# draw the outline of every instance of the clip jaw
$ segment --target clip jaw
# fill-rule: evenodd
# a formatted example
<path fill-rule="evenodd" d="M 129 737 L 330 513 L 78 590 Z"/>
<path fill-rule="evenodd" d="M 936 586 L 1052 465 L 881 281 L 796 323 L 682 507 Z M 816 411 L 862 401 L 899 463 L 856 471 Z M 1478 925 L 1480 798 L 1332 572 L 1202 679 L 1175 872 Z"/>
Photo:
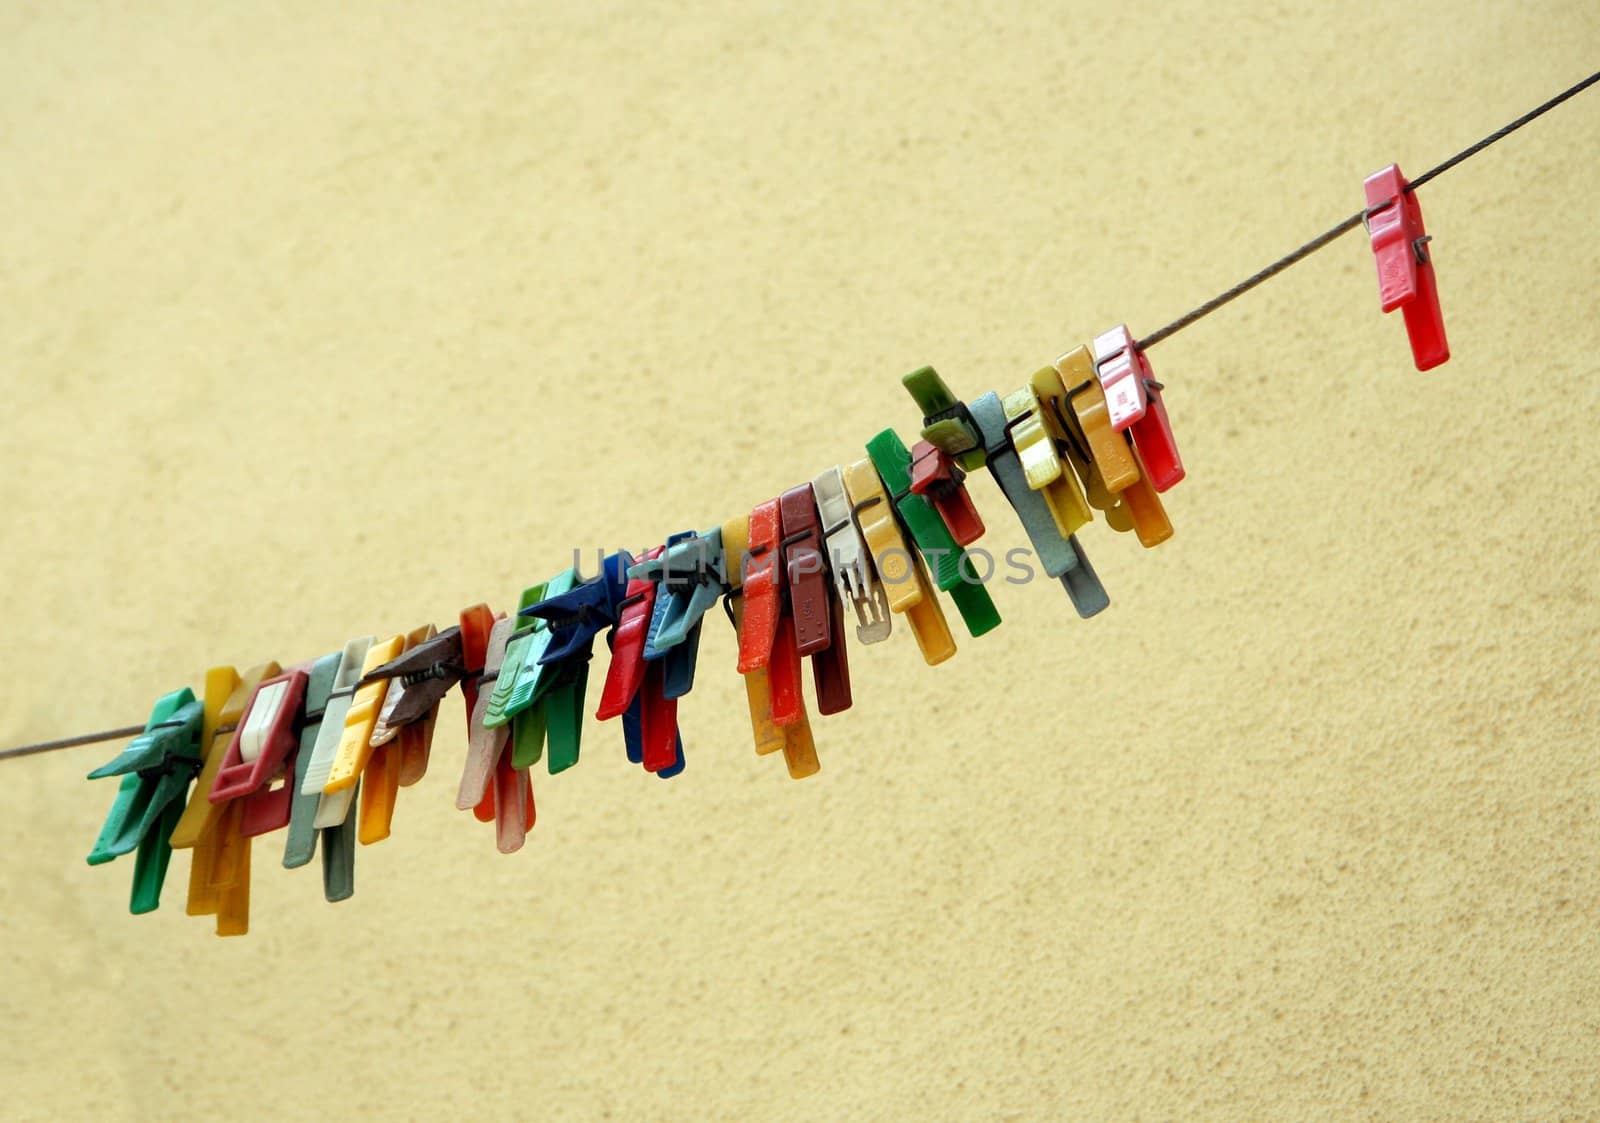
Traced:
<path fill-rule="evenodd" d="M 1392 164 L 1365 179 L 1364 190 L 1367 207 L 1362 216 L 1376 261 L 1382 312 L 1402 309 L 1416 368 L 1423 372 L 1446 362 L 1450 356 L 1437 289 L 1435 272 L 1419 202 L 1397 165 Z"/>

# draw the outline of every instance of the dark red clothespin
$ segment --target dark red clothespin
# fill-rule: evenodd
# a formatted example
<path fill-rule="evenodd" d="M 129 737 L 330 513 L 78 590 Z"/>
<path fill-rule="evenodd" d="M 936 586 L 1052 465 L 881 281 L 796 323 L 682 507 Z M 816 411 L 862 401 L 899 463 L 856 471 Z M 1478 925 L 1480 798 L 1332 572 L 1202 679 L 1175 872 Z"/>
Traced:
<path fill-rule="evenodd" d="M 613 652 L 596 717 L 601 720 L 625 715 L 637 695 L 640 701 L 641 763 L 648 772 L 659 772 L 677 763 L 677 700 L 664 698 L 664 662 L 660 660 L 645 661 L 643 655 L 658 584 L 648 575 L 629 580 L 624 598 L 619 604 L 618 622 L 608 637 Z M 649 561 L 659 557 L 665 547 L 655 547 L 638 560 Z"/>
<path fill-rule="evenodd" d="M 215 805 L 240 800 L 240 834 L 248 839 L 289 825 L 294 793 L 293 779 L 299 744 L 298 734 L 309 677 L 307 668 L 298 667 L 259 683 L 234 734 L 207 798 Z"/>
<path fill-rule="evenodd" d="M 1096 337 L 1093 342 L 1097 376 L 1102 386 L 1113 428 L 1118 431 L 1127 430 L 1135 444 L 1151 484 L 1157 492 L 1164 492 L 1183 479 L 1185 471 L 1178 453 L 1162 395 L 1163 387 L 1155 378 L 1147 357 L 1137 347 L 1126 325 L 1118 325 Z"/>
<path fill-rule="evenodd" d="M 1417 369 L 1422 372 L 1444 363 L 1450 357 L 1436 285 L 1436 278 L 1419 203 L 1397 165 L 1392 164 L 1366 178 L 1364 185 L 1367 207 L 1362 216 L 1377 264 L 1381 310 L 1386 313 L 1401 308 Z"/>
<path fill-rule="evenodd" d="M 793 620 L 796 654 L 811 657 L 818 712 L 826 715 L 848 709 L 852 702 L 841 605 L 833 595 L 823 544 L 822 527 L 810 483 L 791 488 L 780 497 L 780 508 L 785 574 L 788 592 L 787 609 Z"/>
<path fill-rule="evenodd" d="M 920 440 L 913 446 L 910 474 L 910 489 L 912 493 L 925 496 L 932 502 L 957 545 L 966 547 L 983 535 L 985 527 L 973 501 L 964 486 L 965 473 L 948 454 L 927 440 Z"/>

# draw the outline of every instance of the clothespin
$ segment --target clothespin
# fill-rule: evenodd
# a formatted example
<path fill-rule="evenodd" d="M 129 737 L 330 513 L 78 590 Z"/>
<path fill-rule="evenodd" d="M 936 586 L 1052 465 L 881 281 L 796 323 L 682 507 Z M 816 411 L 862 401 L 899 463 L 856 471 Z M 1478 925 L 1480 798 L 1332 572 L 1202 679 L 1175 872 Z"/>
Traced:
<path fill-rule="evenodd" d="M 841 712 L 852 705 L 852 697 L 841 601 L 832 596 L 828 566 L 823 550 L 822 524 L 809 482 L 787 490 L 779 497 L 788 612 L 793 618 L 797 655 L 811 658 L 818 713 L 825 715 Z"/>
<path fill-rule="evenodd" d="M 987 465 L 993 478 L 1019 518 L 1040 564 L 1049 576 L 1060 579 L 1080 616 L 1087 618 L 1104 609 L 1110 602 L 1075 536 L 1061 536 L 1054 516 L 1043 496 L 1029 487 L 1015 450 L 1012 446 L 1004 406 L 997 394 L 989 392 L 971 402 L 971 412 L 986 442 Z"/>
<path fill-rule="evenodd" d="M 1126 325 L 1119 325 L 1095 337 L 1093 343 L 1097 374 L 1106 398 L 1109 417 L 1115 430 L 1129 430 L 1142 463 L 1141 474 L 1157 492 L 1164 492 L 1183 479 L 1185 474 L 1175 443 L 1162 396 L 1163 387 L 1155 378 L 1147 357 L 1136 346 Z"/>
<path fill-rule="evenodd" d="M 171 855 L 169 837 L 184 811 L 186 791 L 200 770 L 204 708 L 187 686 L 158 699 L 143 732 L 113 760 L 88 774 L 90 779 L 121 775 L 118 792 L 87 861 L 91 866 L 104 863 L 136 849 L 129 911 L 135 915 L 156 910 Z"/>
<path fill-rule="evenodd" d="M 856 638 L 865 645 L 880 642 L 892 633 L 892 618 L 886 590 L 877 579 L 871 556 L 851 508 L 840 466 L 823 470 L 811 483 L 820 516 L 838 599 L 853 606 L 857 622 Z"/>
<path fill-rule="evenodd" d="M 239 803 L 212 804 L 208 795 L 224 762 L 228 748 L 260 681 L 277 676 L 282 668 L 274 661 L 249 669 L 242 678 L 230 667 L 211 668 L 205 677 L 202 737 L 204 763 L 185 810 L 169 839 L 174 849 L 193 848 L 187 908 L 189 915 L 215 915 L 217 935 L 242 935 L 248 931 L 250 863 L 250 840 L 240 832 Z"/>
<path fill-rule="evenodd" d="M 1446 362 L 1450 356 L 1437 289 L 1435 272 L 1419 202 L 1397 165 L 1393 164 L 1371 175 L 1363 182 L 1367 206 L 1362 216 L 1375 257 L 1379 284 L 1381 309 L 1385 313 L 1401 308 L 1417 369 L 1422 372 Z"/>
<path fill-rule="evenodd" d="M 985 526 L 964 484 L 965 473 L 949 455 L 927 440 L 920 440 L 913 445 L 911 452 L 910 487 L 912 492 L 928 499 L 935 507 L 955 543 L 963 547 L 971 544 L 983 535 Z"/>
<path fill-rule="evenodd" d="M 676 775 L 683 760 L 677 725 L 677 701 L 664 697 L 664 667 L 661 660 L 646 662 L 643 655 L 656 595 L 656 583 L 648 577 L 642 576 L 630 579 L 616 625 L 609 637 L 613 652 L 596 717 L 601 720 L 624 716 L 624 734 L 630 757 L 651 773 Z M 649 561 L 662 556 L 664 545 L 646 552 L 642 560 Z"/>
<path fill-rule="evenodd" d="M 549 750 L 546 758 L 551 775 L 577 764 L 580 752 L 583 708 L 594 637 L 602 629 L 617 624 L 618 606 L 626 595 L 628 572 L 634 559 L 624 550 L 603 558 L 600 576 L 524 609 L 522 614 L 547 620 L 552 635 L 539 661 L 541 666 L 550 667 L 555 677 L 545 699 Z"/>
<path fill-rule="evenodd" d="M 293 794 L 291 779 L 295 769 L 299 742 L 298 727 L 309 677 L 307 669 L 295 668 L 261 682 L 253 693 L 207 796 L 214 805 L 240 800 L 240 832 L 250 839 L 289 824 Z"/>
<path fill-rule="evenodd" d="M 800 684 L 800 662 L 794 634 L 793 616 L 786 610 L 784 597 L 786 578 L 782 552 L 781 500 L 776 498 L 755 506 L 749 517 L 747 555 L 743 580 L 744 619 L 739 632 L 739 674 L 763 669 L 767 674 L 773 723 L 782 726 L 797 723 L 806 717 Z"/>
<path fill-rule="evenodd" d="M 885 429 L 867 443 L 866 449 L 898 514 L 921 552 L 926 556 L 938 587 L 951 596 L 970 634 L 976 638 L 999 625 L 1000 617 L 982 581 L 968 577 L 971 567 L 964 554 L 956 545 L 939 514 L 928 500 L 910 491 L 910 453 L 893 429 Z"/>
<path fill-rule="evenodd" d="M 1142 545 L 1150 548 L 1172 537 L 1172 527 L 1130 432 L 1119 432 L 1111 422 L 1109 407 L 1087 347 L 1081 347 L 1056 360 L 1053 383 L 1043 369 L 1035 377 L 1035 386 L 1048 388 L 1040 397 L 1048 402 L 1068 434 L 1067 447 L 1076 450 L 1077 463 L 1085 474 L 1090 501 L 1105 511 L 1108 523 L 1117 531 L 1135 530 Z M 1151 407 L 1145 418 L 1156 417 L 1156 406 Z"/>
<path fill-rule="evenodd" d="M 467 674 L 462 631 L 459 625 L 428 635 L 434 629 L 429 625 L 412 636 L 422 635 L 398 658 L 374 670 L 368 679 L 384 678 L 393 679 L 372 738 L 375 749 L 401 736 L 401 731 L 414 725 L 431 726 L 443 697 Z M 408 753 L 402 771 L 402 784 L 408 786 L 421 776 L 411 774 L 415 767 Z M 427 755 L 422 753 L 424 769 Z M 479 605 L 485 614 L 488 606 Z"/>
<path fill-rule="evenodd" d="M 1011 446 L 1020 463 L 1027 486 L 1044 499 L 1061 536 L 1068 539 L 1090 521 L 1092 515 L 1076 476 L 1062 461 L 1057 442 L 1060 427 L 1050 425 L 1053 418 L 1029 384 L 1007 395 L 1003 400 Z"/>
<path fill-rule="evenodd" d="M 296 868 L 308 864 L 315 853 L 319 832 L 322 838 L 322 876 L 325 899 L 331 903 L 347 899 L 354 893 L 353 873 L 355 833 L 353 826 L 340 825 L 318 832 L 314 820 L 322 796 L 320 784 L 308 792 L 306 781 L 329 710 L 341 668 L 352 646 L 359 648 L 351 663 L 349 689 L 342 697 L 348 703 L 370 639 L 346 647 L 344 654 L 336 651 L 313 662 L 308 679 L 293 778 L 293 793 L 283 863 L 286 868 Z M 338 719 L 342 729 L 342 714 Z"/>
<path fill-rule="evenodd" d="M 338 745 L 324 790 L 329 795 L 347 791 L 353 794 L 358 781 L 362 779 L 373 754 L 371 738 L 390 685 L 389 680 L 380 678 L 358 686 L 346 716 Z M 362 669 L 362 679 L 378 667 L 400 655 L 405 648 L 406 636 L 397 634 L 375 643 L 368 650 Z M 348 815 L 348 804 L 341 820 Z"/>
<path fill-rule="evenodd" d="M 971 472 L 983 465 L 983 442 L 965 404 L 958 400 L 933 368 L 923 367 L 904 376 L 901 381 L 924 414 L 923 438 L 952 457 L 964 471 Z"/>
<path fill-rule="evenodd" d="M 368 755 L 357 800 L 359 807 L 358 840 L 366 846 L 389 838 L 400 787 L 413 784 L 425 774 L 435 725 L 436 708 L 424 712 L 420 720 L 402 725 L 392 716 L 404 683 L 393 676 L 379 675 L 376 667 L 365 670 L 359 690 L 382 683 L 385 687 L 381 705 L 368 737 Z M 435 625 L 427 624 L 413 630 L 404 637 L 400 651 L 390 662 L 402 661 L 411 650 L 437 638 Z"/>
<path fill-rule="evenodd" d="M 490 726 L 506 723 L 534 706 L 547 684 L 539 660 L 548 648 L 552 635 L 547 620 L 522 613 L 549 597 L 567 592 L 579 584 L 576 568 L 569 568 L 545 583 L 525 590 L 519 610 L 517 627 L 507 647 L 505 658 L 484 721 Z M 540 755 L 535 751 L 533 761 Z"/>
<path fill-rule="evenodd" d="M 504 854 L 519 850 L 537 818 L 528 768 L 516 768 L 507 747 L 512 733 L 509 725 L 488 726 L 484 723 L 493 688 L 501 673 L 508 644 L 519 623 L 517 617 L 502 617 L 494 622 L 485 641 L 483 670 L 472 688 L 474 703 L 469 716 L 469 748 L 457 797 L 458 809 L 475 809 L 479 819 L 496 823 L 497 848 Z"/>
<path fill-rule="evenodd" d="M 630 577 L 647 576 L 657 580 L 657 590 L 643 653 L 645 661 L 664 659 L 664 697 L 675 699 L 685 696 L 692 689 L 700 636 L 700 622 L 706 610 L 716 603 L 724 585 L 723 554 L 719 528 L 700 535 L 687 531 L 670 536 L 662 554 L 654 560 L 637 563 L 629 571 Z"/>
<path fill-rule="evenodd" d="M 343 739 L 344 726 L 354 701 L 368 656 L 375 642 L 374 637 L 368 636 L 349 641 L 344 648 L 307 771 L 301 785 L 301 794 L 318 796 L 318 806 L 313 819 L 313 826 L 324 831 L 345 825 L 357 794 L 356 786 L 329 793 L 326 788 Z M 351 837 L 356 825 L 350 822 Z M 324 835 L 325 846 L 330 836 Z"/>
<path fill-rule="evenodd" d="M 885 487 L 871 459 L 861 459 L 843 469 L 842 474 L 851 506 L 892 610 L 905 616 L 927 665 L 935 665 L 949 659 L 957 650 L 939 601 L 918 555 L 906 545 Z"/>
<path fill-rule="evenodd" d="M 781 749 L 791 778 L 802 779 L 816 773 L 820 767 L 809 722 L 802 702 L 798 719 L 782 726 L 773 722 L 769 675 L 766 666 L 760 666 L 743 673 L 756 751 L 761 756 Z M 725 554 L 725 570 L 728 588 L 724 600 L 724 608 L 739 640 L 742 636 L 745 615 L 744 590 L 744 560 L 748 554 L 750 516 L 738 516 L 723 524 L 720 534 Z"/>

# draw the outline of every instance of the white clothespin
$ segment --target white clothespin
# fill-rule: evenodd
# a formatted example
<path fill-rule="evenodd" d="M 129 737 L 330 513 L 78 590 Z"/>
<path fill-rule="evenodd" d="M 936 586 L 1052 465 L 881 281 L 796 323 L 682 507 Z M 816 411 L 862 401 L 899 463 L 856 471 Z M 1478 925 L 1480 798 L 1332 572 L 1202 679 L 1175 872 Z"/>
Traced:
<path fill-rule="evenodd" d="M 366 655 L 376 638 L 370 635 L 349 641 L 343 651 L 312 754 L 301 788 L 302 794 L 321 796 L 313 823 L 318 828 L 341 825 L 347 817 L 355 794 L 354 788 L 331 794 L 324 793 L 340 743 L 346 718 L 362 674 Z"/>
<path fill-rule="evenodd" d="M 853 605 L 858 623 L 856 636 L 864 645 L 879 642 L 891 635 L 892 621 L 886 590 L 875 577 L 871 556 L 855 518 L 839 466 L 834 466 L 823 471 L 811 482 L 840 599 Z"/>

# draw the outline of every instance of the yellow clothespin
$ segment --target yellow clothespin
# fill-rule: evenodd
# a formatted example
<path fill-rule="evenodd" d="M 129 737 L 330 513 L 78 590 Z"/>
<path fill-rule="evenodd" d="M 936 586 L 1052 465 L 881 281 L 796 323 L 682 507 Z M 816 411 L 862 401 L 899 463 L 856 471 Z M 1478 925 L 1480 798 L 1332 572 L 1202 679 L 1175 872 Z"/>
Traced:
<path fill-rule="evenodd" d="M 402 696 L 402 691 L 385 686 L 384 702 L 369 738 L 369 754 L 367 762 L 360 772 L 362 783 L 359 794 L 358 840 L 365 846 L 389 837 L 399 788 L 415 783 L 426 771 L 435 719 L 435 714 L 408 726 L 391 728 L 384 720 Z M 412 631 L 404 639 L 400 655 L 437 635 L 436 626 L 429 624 Z M 359 688 L 355 699 L 362 696 Z"/>
<path fill-rule="evenodd" d="M 763 755 L 782 750 L 791 779 L 802 779 L 818 772 L 820 768 L 808 716 L 802 706 L 799 721 L 785 726 L 773 723 L 768 670 L 764 666 L 743 674 L 756 752 Z M 744 603 L 741 594 L 745 560 L 749 542 L 749 517 L 747 513 L 729 520 L 721 527 L 721 538 L 730 593 L 725 601 L 737 635 L 743 625 Z"/>
<path fill-rule="evenodd" d="M 249 889 L 251 840 L 243 836 L 240 829 L 241 801 L 235 800 L 219 805 L 210 803 L 209 795 L 232 738 L 260 681 L 282 673 L 278 663 L 271 662 L 249 669 L 241 679 L 232 666 L 208 669 L 205 680 L 202 743 L 203 765 L 189 801 L 169 840 L 174 849 L 193 848 L 187 909 L 188 915 L 215 915 L 217 935 L 240 935 L 248 930 Z"/>
<path fill-rule="evenodd" d="M 936 665 L 951 657 L 957 649 L 941 605 L 920 557 L 907 546 L 895 518 L 894 510 L 871 458 L 863 458 L 843 469 L 846 490 L 879 577 L 886 590 L 891 610 L 904 615 L 927 664 Z"/>
<path fill-rule="evenodd" d="M 1042 402 L 1034 387 L 1047 372 L 1054 377 L 1053 369 L 1045 368 L 1028 384 L 1004 397 L 1003 404 L 1014 447 L 1030 489 L 1038 492 L 1045 501 L 1062 537 L 1069 537 L 1092 520 L 1092 514 L 1076 476 L 1062 461 L 1057 449 L 1057 441 L 1066 442 L 1066 434 L 1052 408 Z"/>
<path fill-rule="evenodd" d="M 352 702 L 324 791 L 330 795 L 353 788 L 368 770 L 374 751 L 371 741 L 389 686 L 389 679 L 377 679 L 359 686 Z M 359 838 L 364 843 L 380 839 L 388 834 L 383 812 L 385 804 L 392 810 L 393 796 L 388 792 L 391 787 L 397 791 L 400 759 L 397 747 L 385 745 L 377 772 L 367 775 L 361 791 L 362 805 Z M 363 676 L 401 654 L 406 646 L 406 636 L 396 635 L 371 645 L 363 665 Z M 380 790 L 370 798 L 367 793 L 375 788 Z"/>
<path fill-rule="evenodd" d="M 1083 443 L 1091 458 L 1093 472 L 1117 501 L 1115 505 L 1103 508 L 1112 528 L 1120 531 L 1135 530 L 1142 545 L 1151 547 L 1171 537 L 1173 530 L 1158 494 L 1150 484 L 1135 449 L 1125 433 L 1115 430 L 1090 349 L 1085 345 L 1059 358 L 1054 366 L 1067 399 L 1067 407 L 1083 437 Z M 1091 500 L 1095 500 L 1095 487 L 1090 484 Z"/>

